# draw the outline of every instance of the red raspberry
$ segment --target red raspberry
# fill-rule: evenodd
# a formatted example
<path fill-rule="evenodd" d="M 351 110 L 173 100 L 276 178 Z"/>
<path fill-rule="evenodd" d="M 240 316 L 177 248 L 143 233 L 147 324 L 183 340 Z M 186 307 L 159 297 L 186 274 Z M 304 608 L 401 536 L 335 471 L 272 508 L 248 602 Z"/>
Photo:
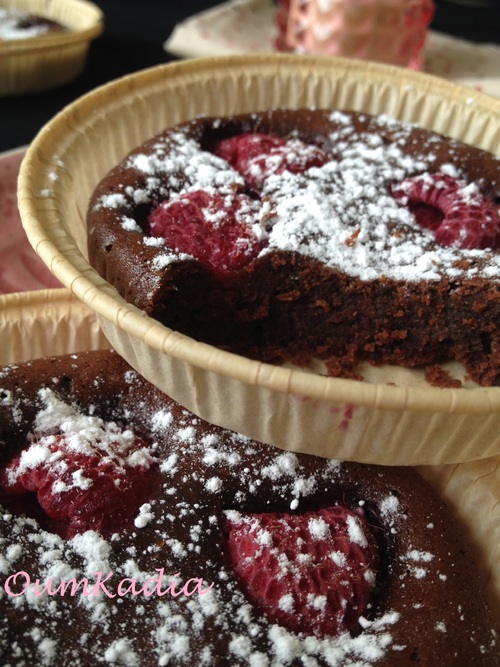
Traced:
<path fill-rule="evenodd" d="M 245 195 L 232 192 L 225 194 L 218 193 L 212 194 L 203 190 L 197 190 L 180 195 L 176 195 L 158 205 L 149 216 L 149 233 L 153 236 L 165 238 L 168 246 L 194 257 L 214 270 L 216 274 L 222 277 L 240 269 L 253 259 L 264 246 L 264 241 L 257 235 L 261 232 L 258 223 L 260 212 L 260 204 Z"/>
<path fill-rule="evenodd" d="M 130 446 L 123 450 L 123 444 L 109 440 L 103 449 L 99 439 L 80 452 L 71 442 L 72 435 L 44 436 L 22 452 L 0 474 L 0 485 L 13 501 L 28 494 L 36 494 L 37 500 L 45 515 L 35 508 L 34 513 L 48 529 L 67 539 L 91 529 L 104 534 L 111 534 L 127 527 L 132 527 L 132 519 L 149 494 L 151 461 L 145 442 L 136 436 Z M 134 455 L 139 459 L 134 462 Z M 109 452 L 116 450 L 115 455 Z"/>
<path fill-rule="evenodd" d="M 275 136 L 256 133 L 244 133 L 218 142 L 214 150 L 215 154 L 224 159 L 243 176 L 248 185 L 254 189 L 260 189 L 267 178 L 272 175 L 278 175 L 286 171 L 294 173 L 301 173 L 312 167 L 319 167 L 327 162 L 327 155 L 318 147 L 293 138 L 287 139 Z"/>
<path fill-rule="evenodd" d="M 235 511 L 227 511 L 228 541 L 228 554 L 244 592 L 253 604 L 273 621 L 280 624 L 292 631 L 320 637 L 337 635 L 343 632 L 357 630 L 359 619 L 368 606 L 374 582 L 374 571 L 379 565 L 377 545 L 362 512 L 355 512 L 339 505 L 298 515 L 269 513 L 257 514 L 245 514 Z"/>
<path fill-rule="evenodd" d="M 407 179 L 392 186 L 392 194 L 397 200 L 406 205 L 415 216 L 418 223 L 423 227 L 434 231 L 436 241 L 445 246 L 455 246 L 465 249 L 495 249 L 500 247 L 500 214 L 498 206 L 479 192 L 474 185 L 444 174 L 426 174 Z"/>

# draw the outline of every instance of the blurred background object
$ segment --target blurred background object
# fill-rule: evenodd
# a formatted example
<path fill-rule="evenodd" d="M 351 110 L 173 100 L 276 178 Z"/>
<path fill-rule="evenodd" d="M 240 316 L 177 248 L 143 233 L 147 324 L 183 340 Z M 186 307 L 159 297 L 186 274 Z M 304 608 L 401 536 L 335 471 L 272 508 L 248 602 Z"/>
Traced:
<path fill-rule="evenodd" d="M 277 47 L 300 53 L 313 53 L 377 61 L 417 69 L 421 69 L 423 50 L 429 25 L 434 15 L 435 7 L 433 0 L 280 0 L 277 22 L 280 33 L 276 43 Z"/>
<path fill-rule="evenodd" d="M 44 93 L 3 98 L 0 105 L 0 152 L 27 145 L 46 122 L 68 104 L 92 89 L 111 80 L 138 70 L 178 59 L 177 55 L 164 51 L 164 43 L 180 24 L 195 16 L 217 9 L 224 10 L 230 3 L 220 0 L 185 0 L 178 2 L 163 0 L 94 0 L 105 16 L 105 31 L 92 43 L 85 72 L 76 80 L 55 90 Z M 459 0 L 434 0 L 436 11 L 430 27 L 431 31 L 479 43 L 500 44 L 500 0 L 481 0 L 482 4 L 458 4 Z M 268 5 L 277 9 L 277 0 L 261 0 L 263 6 Z M 244 42 L 245 32 L 231 36 L 240 44 Z M 455 61 L 455 55 L 450 52 L 449 58 Z M 448 58 L 448 49 L 444 55 Z"/>
<path fill-rule="evenodd" d="M 102 34 L 104 18 L 102 11 L 92 2 L 85 0 L 3 0 L 2 22 L 7 29 L 0 41 L 0 96 L 45 92 L 69 83 L 79 77 L 85 68 L 92 41 Z"/>

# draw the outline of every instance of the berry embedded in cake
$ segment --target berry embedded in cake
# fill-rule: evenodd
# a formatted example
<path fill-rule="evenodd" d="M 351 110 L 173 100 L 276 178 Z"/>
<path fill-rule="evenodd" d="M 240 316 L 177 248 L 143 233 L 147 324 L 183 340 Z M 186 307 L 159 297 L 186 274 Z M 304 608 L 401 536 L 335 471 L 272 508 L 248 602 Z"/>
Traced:
<path fill-rule="evenodd" d="M 272 620 L 296 632 L 319 637 L 334 636 L 347 632 L 358 632 L 360 617 L 369 614 L 372 601 L 371 592 L 376 582 L 376 572 L 382 569 L 376 540 L 361 507 L 352 511 L 341 504 L 299 514 L 279 513 L 246 514 L 233 510 L 225 512 L 229 531 L 228 551 L 233 568 L 245 593 L 256 607 Z"/>
<path fill-rule="evenodd" d="M 484 599 L 481 586 L 469 549 L 442 501 L 412 468 L 367 466 L 281 451 L 202 421 L 145 381 L 111 350 L 37 360 L 0 368 L 0 468 L 1 611 L 0 650 L 3 665 L 66 664 L 84 667 L 101 663 L 133 665 L 206 665 L 212 667 L 262 665 L 344 667 L 353 665 L 395 667 L 405 664 L 495 667 L 500 664 L 496 623 Z M 17 504 L 27 493 L 38 494 L 27 504 Z"/>
<path fill-rule="evenodd" d="M 326 153 L 313 144 L 306 143 L 296 138 L 286 138 L 255 132 L 244 132 L 227 139 L 222 139 L 215 144 L 214 150 L 215 154 L 224 159 L 244 178 L 247 187 L 258 190 L 264 186 L 267 179 L 273 175 L 279 175 L 286 171 L 292 173 L 302 173 L 313 167 L 320 167 L 328 161 Z"/>
<path fill-rule="evenodd" d="M 427 377 L 441 385 L 457 382 L 436 369 L 445 362 L 457 361 L 465 368 L 465 377 L 483 386 L 500 385 L 500 160 L 487 152 L 385 116 L 373 117 L 359 112 L 299 110 L 270 111 L 229 118 L 200 118 L 169 129 L 132 151 L 97 187 L 88 210 L 88 245 L 91 264 L 124 298 L 159 321 L 194 338 L 259 360 L 307 365 L 315 358 L 324 359 L 330 374 L 359 378 L 358 365 L 363 362 L 427 369 Z"/>
<path fill-rule="evenodd" d="M 436 240 L 440 245 L 473 250 L 481 249 L 498 250 L 500 246 L 500 204 L 488 198 L 481 193 L 477 184 L 454 178 L 445 174 L 424 174 L 395 184 L 392 188 L 392 195 L 411 211 L 420 226 L 433 231 Z"/>
<path fill-rule="evenodd" d="M 259 227 L 251 224 L 252 217 L 259 214 L 259 208 L 254 200 L 242 193 L 211 193 L 204 190 L 195 190 L 177 196 L 173 196 L 154 207 L 148 218 L 148 232 L 152 237 L 164 239 L 169 246 L 177 248 L 179 252 L 194 257 L 212 270 L 214 274 L 221 278 L 243 268 L 251 259 L 256 257 L 264 245 Z"/>
<path fill-rule="evenodd" d="M 139 508 L 148 497 L 148 487 L 154 483 L 154 460 L 146 441 L 129 428 L 88 415 L 58 399 L 51 390 L 45 389 L 41 398 L 45 406 L 37 416 L 33 440 L 0 473 L 0 494 L 8 504 L 13 504 L 28 514 L 32 512 L 45 527 L 67 539 L 90 530 L 109 535 L 128 525 L 133 528 L 133 520 Z"/>

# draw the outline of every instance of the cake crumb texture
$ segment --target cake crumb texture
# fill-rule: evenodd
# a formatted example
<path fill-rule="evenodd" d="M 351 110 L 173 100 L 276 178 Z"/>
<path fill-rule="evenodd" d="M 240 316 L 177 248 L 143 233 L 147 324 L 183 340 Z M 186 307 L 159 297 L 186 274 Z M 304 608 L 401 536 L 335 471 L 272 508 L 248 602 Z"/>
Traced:
<path fill-rule="evenodd" d="M 91 264 L 125 299 L 165 325 L 199 340 L 263 361 L 309 365 L 314 358 L 323 359 L 330 374 L 357 378 L 356 367 L 363 362 L 422 368 L 457 360 L 475 383 L 485 386 L 500 385 L 500 214 L 500 160 L 490 153 L 382 115 L 375 117 L 350 111 L 273 110 L 231 118 L 200 118 L 169 129 L 132 151 L 97 187 L 88 210 L 88 245 Z"/>

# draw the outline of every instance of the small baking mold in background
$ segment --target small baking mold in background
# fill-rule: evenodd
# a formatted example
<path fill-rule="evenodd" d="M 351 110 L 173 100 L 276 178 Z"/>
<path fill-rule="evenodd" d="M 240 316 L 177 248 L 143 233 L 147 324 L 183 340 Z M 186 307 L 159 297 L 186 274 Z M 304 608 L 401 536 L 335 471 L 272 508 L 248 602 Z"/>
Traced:
<path fill-rule="evenodd" d="M 85 0 L 2 0 L 2 9 L 22 11 L 53 20 L 65 26 L 67 30 L 51 32 L 40 36 L 0 41 L 0 96 L 7 96 L 41 92 L 52 89 L 73 81 L 84 71 L 91 42 L 103 32 L 104 18 L 102 11 L 94 4 Z"/>

